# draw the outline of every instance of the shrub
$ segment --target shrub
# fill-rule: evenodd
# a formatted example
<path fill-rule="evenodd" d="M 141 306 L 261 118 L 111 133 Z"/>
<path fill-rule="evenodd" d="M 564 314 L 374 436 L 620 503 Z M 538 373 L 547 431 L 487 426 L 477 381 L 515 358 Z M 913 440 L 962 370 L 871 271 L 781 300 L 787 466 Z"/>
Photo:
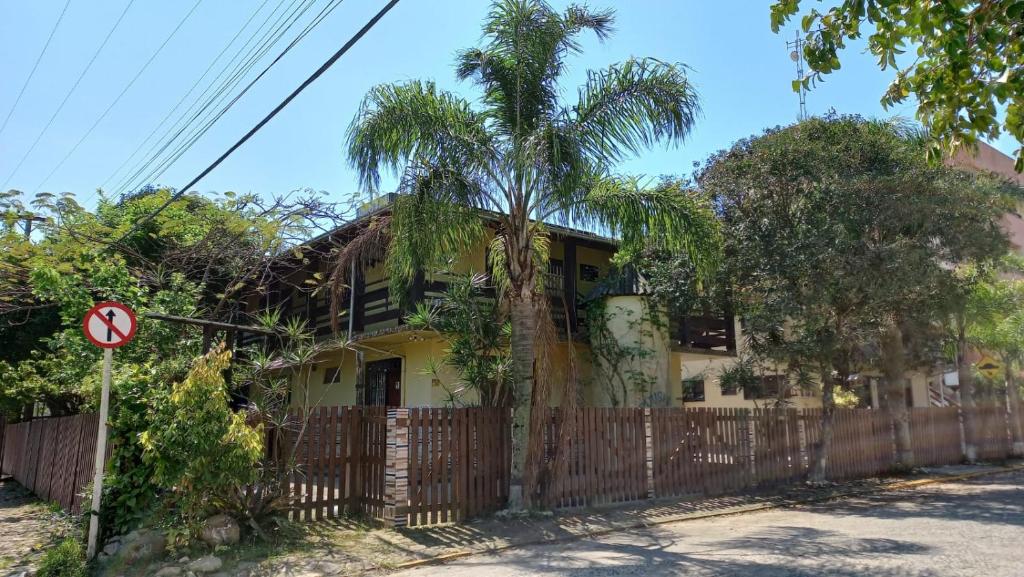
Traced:
<path fill-rule="evenodd" d="M 44 554 L 37 572 L 37 577 L 85 577 L 87 574 L 84 551 L 80 541 L 68 537 L 56 546 L 51 548 Z"/>
<path fill-rule="evenodd" d="M 205 516 L 222 507 L 225 499 L 238 488 L 254 481 L 256 468 L 263 453 L 262 430 L 246 424 L 244 415 L 232 413 L 222 372 L 228 367 L 231 353 L 219 348 L 196 360 L 186 379 L 174 385 L 173 390 L 164 402 L 152 409 L 151 427 L 142 434 L 143 461 L 153 466 L 153 480 L 159 487 L 168 491 L 169 499 L 178 515 L 188 522 L 201 521 Z"/>

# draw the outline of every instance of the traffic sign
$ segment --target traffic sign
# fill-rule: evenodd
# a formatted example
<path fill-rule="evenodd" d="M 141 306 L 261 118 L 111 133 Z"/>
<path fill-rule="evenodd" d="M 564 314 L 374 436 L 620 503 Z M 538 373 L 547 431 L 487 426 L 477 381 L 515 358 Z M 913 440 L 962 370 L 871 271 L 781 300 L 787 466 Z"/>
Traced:
<path fill-rule="evenodd" d="M 124 345 L 131 341 L 136 331 L 137 325 L 137 320 L 133 311 L 123 304 L 116 302 L 101 302 L 92 307 L 86 314 L 83 321 L 83 329 L 86 337 L 95 345 L 102 348 L 116 348 Z"/>
<path fill-rule="evenodd" d="M 1001 377 L 1004 371 L 1004 368 L 1002 363 L 989 355 L 986 355 L 976 363 L 977 371 L 990 379 L 995 379 Z"/>

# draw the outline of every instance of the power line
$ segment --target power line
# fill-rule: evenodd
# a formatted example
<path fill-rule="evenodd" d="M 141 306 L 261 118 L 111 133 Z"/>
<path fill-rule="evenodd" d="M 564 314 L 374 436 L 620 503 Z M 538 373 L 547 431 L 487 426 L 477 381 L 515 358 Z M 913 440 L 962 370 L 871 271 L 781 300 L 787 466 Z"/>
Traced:
<path fill-rule="evenodd" d="M 0 189 L 5 189 L 9 181 L 17 172 L 53 123 L 83 79 L 88 72 L 107 43 L 124 18 L 129 9 L 134 3 L 135 0 L 130 0 L 119 16 L 117 20 L 107 33 L 100 45 L 93 54 L 87 65 L 82 71 L 72 86 L 65 95 L 57 109 L 51 116 L 44 127 L 39 133 L 31 146 L 21 158 L 15 167 L 6 178 L 3 185 L 0 185 Z"/>
<path fill-rule="evenodd" d="M 156 178 L 188 151 L 211 127 L 260 80 L 295 46 L 303 39 L 341 4 L 344 0 L 334 0 L 326 6 L 322 10 L 277 56 L 226 105 L 190 135 L 170 156 L 166 158 L 138 184 L 142 184 Z"/>
<path fill-rule="evenodd" d="M 297 0 L 292 0 L 285 12 L 280 15 L 275 23 L 259 39 L 256 44 L 244 54 L 250 44 L 274 16 L 275 10 L 218 75 L 220 79 L 228 72 L 228 77 L 217 85 L 217 79 L 208 87 L 185 113 L 161 138 L 162 146 L 150 157 L 150 153 L 160 142 L 155 143 L 146 154 L 149 158 L 136 165 L 131 173 L 121 180 L 114 191 L 116 195 L 130 189 L 132 184 L 185 132 L 189 131 L 188 138 L 194 134 L 194 129 L 190 129 L 197 119 L 208 116 L 206 112 L 210 107 L 223 100 L 226 93 L 237 85 L 259 61 L 280 39 L 312 4 L 316 0 L 304 0 L 304 4 L 292 9 Z M 204 101 L 203 99 L 216 84 L 216 90 Z M 185 118 L 200 102 L 204 103 L 186 119 Z"/>
<path fill-rule="evenodd" d="M 54 173 L 62 167 L 66 162 L 119 102 L 171 40 L 204 0 L 197 0 L 187 14 L 180 20 L 176 26 L 157 49 L 149 58 L 110 104 L 55 167 L 46 176 L 36 189 L 36 191 L 44 185 Z"/>
<path fill-rule="evenodd" d="M 99 187 L 101 189 L 125 167 L 156 134 L 159 130 L 188 98 L 206 77 L 220 59 L 235 42 L 270 0 L 264 0 L 249 17 L 238 31 L 211 62 L 203 73 L 167 114 L 138 146 L 135 150 Z"/>
<path fill-rule="evenodd" d="M 23 96 L 51 42 L 67 10 L 71 0 L 67 0 L 62 9 L 56 22 L 50 32 L 46 40 L 42 49 L 37 57 L 31 70 L 20 90 L 11 108 L 5 118 L 2 125 L 0 125 L 0 136 L 2 134 Z"/>
<path fill-rule="evenodd" d="M 185 194 L 193 186 L 218 166 L 253 136 L 257 132 L 271 120 L 304 90 L 321 76 L 343 56 L 391 10 L 400 0 L 391 0 L 379 11 L 337 51 L 268 114 L 211 164 L 198 175 L 172 195 L 159 207 L 139 220 L 123 235 L 108 245 L 121 244 L 124 240 L 145 224 L 157 216 L 171 204 Z"/>

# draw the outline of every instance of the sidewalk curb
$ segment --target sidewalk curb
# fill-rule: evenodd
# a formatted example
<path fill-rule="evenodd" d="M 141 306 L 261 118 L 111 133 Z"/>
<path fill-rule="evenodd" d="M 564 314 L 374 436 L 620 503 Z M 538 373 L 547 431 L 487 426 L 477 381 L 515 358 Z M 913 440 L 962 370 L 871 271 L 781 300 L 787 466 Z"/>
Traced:
<path fill-rule="evenodd" d="M 980 477 L 1024 470 L 1024 464 L 938 477 L 929 477 L 905 481 L 897 481 L 874 487 L 854 489 L 834 494 L 796 500 L 779 500 L 738 507 L 722 511 L 697 513 L 654 519 L 642 520 L 618 526 L 553 538 L 541 538 L 515 543 L 510 543 L 477 550 L 462 550 L 426 558 L 408 561 L 388 567 L 385 571 L 395 571 L 433 565 L 439 565 L 455 560 L 478 555 L 491 554 L 529 546 L 566 543 L 636 529 L 706 519 L 730 516 L 824 502 L 851 497 L 919 487 L 927 485 L 958 481 Z M 379 569 L 372 569 L 351 574 L 347 577 L 357 577 Z"/>

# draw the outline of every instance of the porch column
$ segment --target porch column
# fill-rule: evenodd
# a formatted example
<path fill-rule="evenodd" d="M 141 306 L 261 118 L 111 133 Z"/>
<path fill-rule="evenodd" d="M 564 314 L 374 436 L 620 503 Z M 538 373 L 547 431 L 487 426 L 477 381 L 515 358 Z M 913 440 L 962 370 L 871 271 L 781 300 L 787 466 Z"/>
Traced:
<path fill-rule="evenodd" d="M 394 527 L 404 527 L 407 522 L 408 486 L 409 424 L 409 410 L 405 408 L 388 408 L 387 413 L 387 442 L 385 460 L 384 521 L 386 525 Z"/>

